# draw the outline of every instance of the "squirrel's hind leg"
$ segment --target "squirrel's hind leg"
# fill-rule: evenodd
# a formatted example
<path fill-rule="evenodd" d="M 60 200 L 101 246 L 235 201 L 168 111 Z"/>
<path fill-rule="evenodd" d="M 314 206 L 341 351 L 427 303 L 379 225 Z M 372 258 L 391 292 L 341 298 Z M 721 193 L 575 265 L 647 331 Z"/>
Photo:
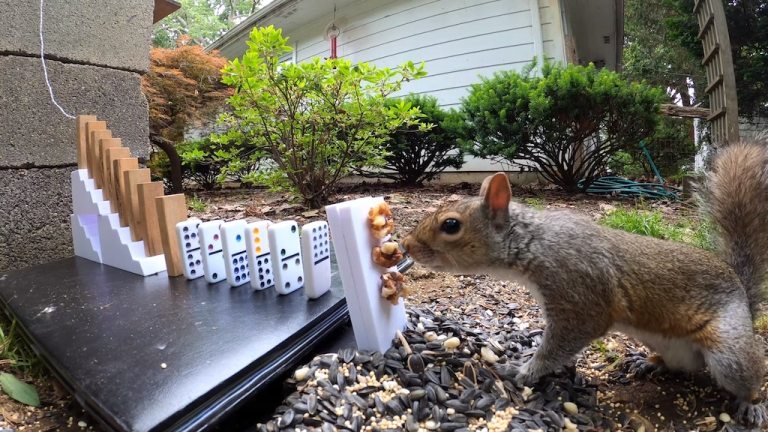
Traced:
<path fill-rule="evenodd" d="M 761 388 L 765 370 L 762 344 L 753 332 L 750 314 L 745 305 L 738 308 L 734 305 L 723 312 L 713 325 L 708 337 L 700 338 L 705 361 L 712 375 L 718 384 L 737 398 L 736 420 L 746 426 L 760 428 L 768 425 L 768 413 L 762 402 Z"/>

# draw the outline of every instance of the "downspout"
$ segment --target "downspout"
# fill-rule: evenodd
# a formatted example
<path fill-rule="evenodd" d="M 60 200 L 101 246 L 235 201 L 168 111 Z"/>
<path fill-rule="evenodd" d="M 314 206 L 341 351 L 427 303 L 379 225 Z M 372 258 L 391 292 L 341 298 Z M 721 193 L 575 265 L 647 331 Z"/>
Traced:
<path fill-rule="evenodd" d="M 543 38 L 539 5 L 537 0 L 529 0 L 529 6 L 531 14 L 532 36 L 534 47 L 534 54 L 536 57 L 538 65 L 542 65 L 545 60 L 545 57 L 543 43 Z"/>

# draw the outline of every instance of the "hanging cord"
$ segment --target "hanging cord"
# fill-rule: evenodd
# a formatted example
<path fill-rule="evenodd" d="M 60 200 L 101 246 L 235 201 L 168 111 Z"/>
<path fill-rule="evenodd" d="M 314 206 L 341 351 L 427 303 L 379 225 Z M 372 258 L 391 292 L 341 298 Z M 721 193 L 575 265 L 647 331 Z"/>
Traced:
<path fill-rule="evenodd" d="M 40 56 L 46 83 L 50 96 L 51 100 L 56 107 L 61 111 L 63 115 L 71 119 L 75 119 L 76 117 L 72 115 L 67 113 L 59 104 L 56 100 L 53 91 L 50 81 L 49 81 L 47 69 L 44 56 L 43 22 L 44 22 L 43 16 L 44 4 L 44 0 L 40 0 L 40 22 L 39 26 L 40 48 Z"/>

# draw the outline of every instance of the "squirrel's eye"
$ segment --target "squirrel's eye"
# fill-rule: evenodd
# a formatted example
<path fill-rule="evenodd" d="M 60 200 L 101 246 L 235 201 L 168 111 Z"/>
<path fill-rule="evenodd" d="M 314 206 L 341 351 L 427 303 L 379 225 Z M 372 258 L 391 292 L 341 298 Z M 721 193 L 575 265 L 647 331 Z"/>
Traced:
<path fill-rule="evenodd" d="M 443 221 L 440 230 L 447 234 L 457 234 L 461 228 L 461 223 L 458 219 L 450 218 Z"/>

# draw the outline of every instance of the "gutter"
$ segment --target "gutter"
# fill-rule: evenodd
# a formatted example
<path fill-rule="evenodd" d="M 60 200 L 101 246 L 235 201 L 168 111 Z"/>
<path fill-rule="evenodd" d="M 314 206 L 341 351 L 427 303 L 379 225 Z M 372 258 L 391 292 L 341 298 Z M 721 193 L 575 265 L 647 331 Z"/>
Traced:
<path fill-rule="evenodd" d="M 275 0 L 260 9 L 219 38 L 214 41 L 205 48 L 206 53 L 215 50 L 219 50 L 224 46 L 233 41 L 238 39 L 242 35 L 247 33 L 260 22 L 289 4 L 295 3 L 298 0 Z"/>
<path fill-rule="evenodd" d="M 621 72 L 622 68 L 623 58 L 624 30 L 624 0 L 615 0 L 616 22 L 616 62 L 616 73 Z"/>

